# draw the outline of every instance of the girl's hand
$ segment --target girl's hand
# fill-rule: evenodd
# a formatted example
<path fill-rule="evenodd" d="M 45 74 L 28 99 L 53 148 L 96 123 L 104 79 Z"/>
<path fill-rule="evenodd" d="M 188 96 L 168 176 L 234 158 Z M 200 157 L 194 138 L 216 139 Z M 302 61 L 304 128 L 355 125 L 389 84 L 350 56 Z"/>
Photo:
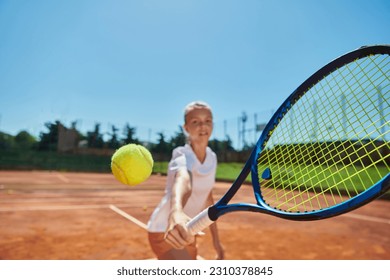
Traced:
<path fill-rule="evenodd" d="M 177 249 L 183 249 L 187 245 L 194 242 L 194 237 L 188 231 L 186 224 L 190 219 L 188 216 L 181 211 L 175 211 L 170 214 L 169 220 L 169 224 L 168 229 L 165 235 L 165 238 L 167 242 Z"/>

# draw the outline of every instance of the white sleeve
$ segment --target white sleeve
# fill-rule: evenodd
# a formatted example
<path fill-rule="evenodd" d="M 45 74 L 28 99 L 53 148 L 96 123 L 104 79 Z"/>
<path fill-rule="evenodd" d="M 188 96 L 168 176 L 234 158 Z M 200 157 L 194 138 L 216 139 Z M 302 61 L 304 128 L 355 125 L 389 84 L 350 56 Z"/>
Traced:
<path fill-rule="evenodd" d="M 172 154 L 172 158 L 168 166 L 168 172 L 172 172 L 176 173 L 178 170 L 184 168 L 186 171 L 187 169 L 187 162 L 185 154 L 175 149 Z"/>

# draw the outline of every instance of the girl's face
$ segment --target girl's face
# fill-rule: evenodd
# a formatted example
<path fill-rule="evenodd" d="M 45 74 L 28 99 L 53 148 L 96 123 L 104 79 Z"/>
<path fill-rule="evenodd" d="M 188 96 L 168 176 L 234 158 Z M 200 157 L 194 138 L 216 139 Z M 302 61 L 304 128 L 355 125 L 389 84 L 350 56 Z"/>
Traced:
<path fill-rule="evenodd" d="M 190 140 L 192 144 L 198 144 L 207 145 L 213 129 L 213 121 L 212 114 L 209 109 L 205 108 L 196 108 L 189 111 L 186 116 L 185 121 L 184 128 L 189 135 Z"/>

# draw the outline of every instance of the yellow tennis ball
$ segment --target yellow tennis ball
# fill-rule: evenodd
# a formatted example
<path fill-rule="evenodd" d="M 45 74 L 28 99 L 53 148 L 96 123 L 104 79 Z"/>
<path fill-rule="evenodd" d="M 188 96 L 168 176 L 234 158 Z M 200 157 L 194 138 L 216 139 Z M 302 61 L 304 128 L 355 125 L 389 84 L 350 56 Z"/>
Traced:
<path fill-rule="evenodd" d="M 153 167 L 153 159 L 151 153 L 144 147 L 140 145 L 134 144 L 128 144 L 118 149 L 113 155 L 111 161 L 111 169 L 113 174 L 117 180 L 127 185 L 134 186 L 144 181 L 151 175 Z"/>

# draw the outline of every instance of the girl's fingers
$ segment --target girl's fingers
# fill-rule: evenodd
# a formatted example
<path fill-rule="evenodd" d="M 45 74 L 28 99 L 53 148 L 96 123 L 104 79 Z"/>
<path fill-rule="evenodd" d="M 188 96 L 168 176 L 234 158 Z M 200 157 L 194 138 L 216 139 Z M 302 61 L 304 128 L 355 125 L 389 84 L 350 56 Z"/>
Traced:
<path fill-rule="evenodd" d="M 186 229 L 179 225 L 176 225 L 173 229 L 168 231 L 165 238 L 169 244 L 171 244 L 174 248 L 178 249 L 182 249 L 183 248 L 187 245 L 193 242 L 194 242 L 194 237 L 189 234 L 186 230 Z"/>

